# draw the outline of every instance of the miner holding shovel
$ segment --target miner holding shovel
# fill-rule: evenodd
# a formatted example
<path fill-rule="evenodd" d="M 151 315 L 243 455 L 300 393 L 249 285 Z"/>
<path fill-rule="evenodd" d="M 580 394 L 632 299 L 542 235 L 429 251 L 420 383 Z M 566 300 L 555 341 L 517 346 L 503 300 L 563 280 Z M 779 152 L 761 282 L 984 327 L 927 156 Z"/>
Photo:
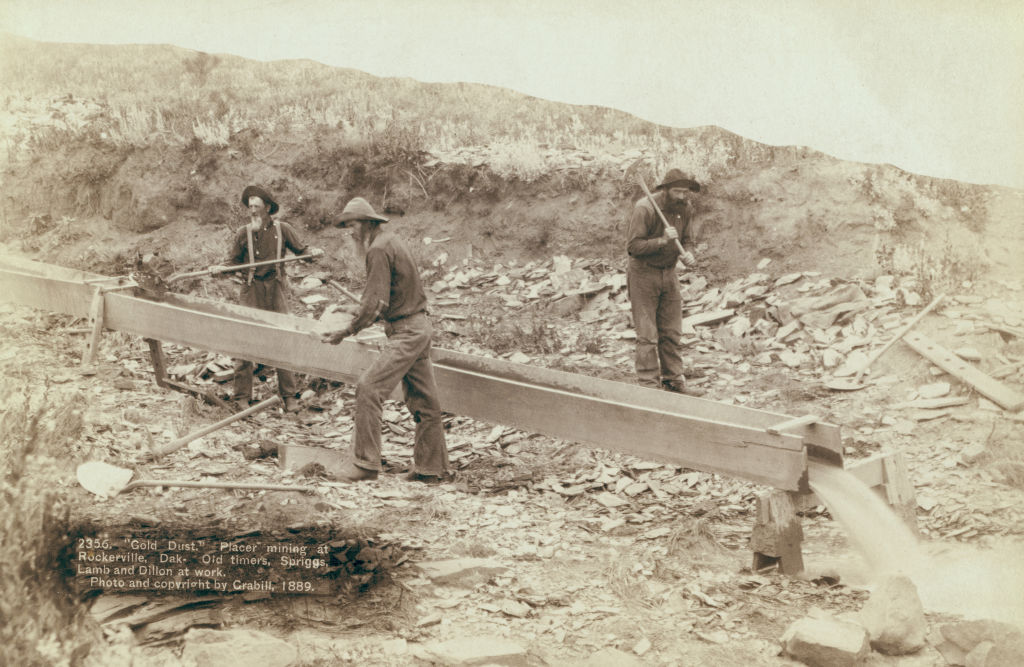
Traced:
<path fill-rule="evenodd" d="M 273 218 L 279 207 L 270 194 L 261 186 L 251 185 L 245 188 L 241 196 L 242 205 L 247 207 L 250 221 L 235 234 L 226 266 L 210 267 L 210 274 L 224 273 L 232 270 L 232 266 L 244 265 L 244 280 L 239 299 L 241 305 L 283 313 L 289 313 L 286 297 L 288 290 L 284 253 L 290 249 L 296 256 L 306 255 L 307 261 L 323 255 L 322 249 L 307 248 L 292 225 Z M 246 360 L 238 360 L 235 367 L 233 399 L 245 408 L 253 401 L 253 362 Z M 277 369 L 278 388 L 287 412 L 299 411 L 296 381 L 292 371 Z"/>

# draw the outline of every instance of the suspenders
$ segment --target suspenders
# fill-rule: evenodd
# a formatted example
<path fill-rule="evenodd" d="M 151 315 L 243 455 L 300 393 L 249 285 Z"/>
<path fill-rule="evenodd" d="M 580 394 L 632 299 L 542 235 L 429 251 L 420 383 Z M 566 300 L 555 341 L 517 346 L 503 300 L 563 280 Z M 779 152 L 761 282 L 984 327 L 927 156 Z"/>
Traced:
<path fill-rule="evenodd" d="M 281 232 L 280 223 L 277 219 L 273 221 L 276 235 L 276 255 L 273 259 L 282 259 L 283 237 Z M 245 225 L 247 236 L 247 245 L 249 264 L 255 263 L 254 248 L 254 239 L 251 225 Z M 251 284 L 254 277 L 255 268 L 249 268 L 247 275 L 247 284 Z"/>

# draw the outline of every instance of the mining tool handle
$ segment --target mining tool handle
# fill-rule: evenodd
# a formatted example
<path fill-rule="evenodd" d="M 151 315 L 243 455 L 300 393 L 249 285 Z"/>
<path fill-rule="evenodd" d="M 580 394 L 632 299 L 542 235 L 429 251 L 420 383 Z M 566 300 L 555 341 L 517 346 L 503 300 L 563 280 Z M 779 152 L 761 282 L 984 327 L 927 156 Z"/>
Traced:
<path fill-rule="evenodd" d="M 643 191 L 665 226 L 667 229 L 670 225 L 654 199 L 652 194 L 648 188 L 642 176 L 638 175 L 637 180 Z M 674 240 L 681 257 L 687 256 L 687 254 L 678 238 L 674 239 Z"/>
<path fill-rule="evenodd" d="M 935 308 L 945 297 L 945 292 L 936 297 L 919 313 L 909 322 L 898 331 L 891 340 L 887 342 L 884 346 L 875 352 L 865 361 L 856 374 L 854 380 L 854 384 L 859 384 L 862 377 L 871 365 L 876 361 L 893 345 L 907 334 L 921 319 Z"/>
<path fill-rule="evenodd" d="M 281 491 L 292 491 L 310 493 L 314 491 L 313 487 L 251 482 L 228 482 L 173 480 L 155 480 L 145 479 L 130 482 L 121 489 L 118 493 L 141 487 L 177 487 L 200 488 L 212 488 L 254 490 Z"/>
<path fill-rule="evenodd" d="M 314 259 L 315 255 L 299 255 L 273 260 L 268 260 L 245 264 L 216 267 L 211 266 L 204 270 L 186 273 L 174 274 L 167 279 L 168 283 L 184 279 L 203 276 L 227 273 L 251 268 L 300 260 L 310 259 Z"/>
<path fill-rule="evenodd" d="M 277 404 L 282 401 L 280 395 L 276 395 L 215 423 L 195 431 L 175 440 L 162 445 L 156 445 L 151 448 L 151 452 L 154 457 L 158 457 L 176 451 L 193 441 L 225 426 Z"/>
<path fill-rule="evenodd" d="M 342 294 L 355 303 L 358 304 L 361 302 L 361 298 L 343 286 L 335 280 L 328 280 L 329 284 L 339 290 Z"/>

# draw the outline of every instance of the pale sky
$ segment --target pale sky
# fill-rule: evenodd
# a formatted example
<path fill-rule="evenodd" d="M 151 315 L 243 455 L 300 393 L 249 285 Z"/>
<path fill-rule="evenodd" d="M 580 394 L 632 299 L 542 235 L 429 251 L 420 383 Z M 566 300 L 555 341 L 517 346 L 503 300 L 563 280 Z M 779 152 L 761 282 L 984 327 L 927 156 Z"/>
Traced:
<path fill-rule="evenodd" d="M 1024 3 L 1019 0 L 649 0 L 498 0 L 175 0 L 0 0 L 0 30 L 42 41 L 97 43 L 166 43 L 212 53 L 229 53 L 260 60 L 304 58 L 384 76 L 410 77 L 424 82 L 482 82 L 557 101 L 615 107 L 654 122 L 680 127 L 715 125 L 767 144 L 808 146 L 843 159 L 896 165 L 915 173 L 1024 188 Z"/>

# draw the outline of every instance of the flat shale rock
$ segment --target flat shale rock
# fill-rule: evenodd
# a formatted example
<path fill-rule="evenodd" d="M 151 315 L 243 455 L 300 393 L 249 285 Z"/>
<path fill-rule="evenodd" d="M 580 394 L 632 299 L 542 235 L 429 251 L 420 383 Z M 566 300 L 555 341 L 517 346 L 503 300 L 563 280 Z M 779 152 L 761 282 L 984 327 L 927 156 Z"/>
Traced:
<path fill-rule="evenodd" d="M 183 662 L 201 667 L 219 667 L 223 665 L 248 665 L 254 667 L 287 667 L 297 664 L 299 656 L 297 648 L 269 634 L 249 629 L 219 630 L 200 629 L 193 629 L 186 634 L 182 656 Z"/>

